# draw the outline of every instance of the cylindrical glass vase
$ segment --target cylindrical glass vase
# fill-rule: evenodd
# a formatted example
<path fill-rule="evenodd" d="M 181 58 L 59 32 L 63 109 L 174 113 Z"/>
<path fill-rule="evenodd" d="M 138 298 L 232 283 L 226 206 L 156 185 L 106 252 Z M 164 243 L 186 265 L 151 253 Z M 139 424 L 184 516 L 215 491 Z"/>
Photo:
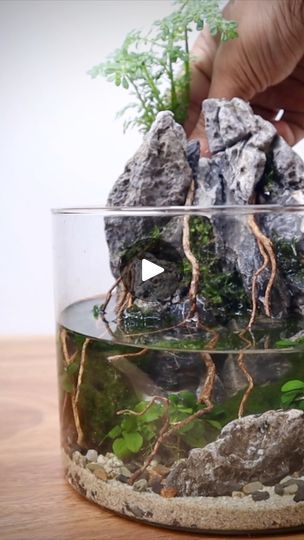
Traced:
<path fill-rule="evenodd" d="M 304 207 L 241 206 L 204 208 L 193 207 L 108 209 L 104 208 L 54 210 L 56 309 L 61 440 L 65 474 L 69 483 L 86 498 L 119 514 L 156 525 L 192 531 L 237 533 L 304 529 Z"/>

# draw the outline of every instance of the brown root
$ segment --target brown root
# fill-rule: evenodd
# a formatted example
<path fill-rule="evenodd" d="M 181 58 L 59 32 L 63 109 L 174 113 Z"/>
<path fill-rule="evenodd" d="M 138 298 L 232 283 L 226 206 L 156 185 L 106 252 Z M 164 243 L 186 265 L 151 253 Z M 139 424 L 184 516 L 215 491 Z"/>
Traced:
<path fill-rule="evenodd" d="M 256 295 L 257 297 L 256 291 L 257 281 L 259 276 L 266 268 L 269 262 L 269 258 L 268 255 L 264 249 L 263 244 L 262 245 L 259 239 L 258 241 L 258 245 L 261 253 L 263 257 L 263 263 L 261 267 L 255 272 L 253 277 L 252 280 L 252 289 L 251 293 L 252 297 L 252 310 L 250 319 L 247 328 L 250 329 L 255 320 L 257 308 L 257 300 Z"/>
<path fill-rule="evenodd" d="M 248 382 L 248 386 L 242 398 L 241 402 L 239 406 L 238 414 L 238 418 L 241 418 L 244 414 L 244 412 L 245 406 L 254 387 L 254 382 L 252 377 L 248 371 L 246 366 L 245 363 L 245 355 L 242 351 L 239 355 L 238 360 L 238 364 L 240 368 L 244 374 Z"/>
<path fill-rule="evenodd" d="M 252 346 L 252 342 L 245 337 L 245 334 L 248 328 L 248 327 L 240 333 L 240 338 L 247 344 L 240 353 L 237 360 L 239 367 L 245 376 L 248 382 L 248 386 L 242 398 L 241 402 L 239 406 L 238 414 L 238 418 L 241 418 L 244 414 L 245 406 L 249 398 L 254 387 L 254 381 L 251 375 L 247 369 L 245 362 L 245 351 Z"/>
<path fill-rule="evenodd" d="M 72 411 L 73 411 L 74 422 L 77 434 L 77 444 L 83 444 L 84 438 L 84 434 L 81 425 L 77 404 L 76 397 L 77 389 L 74 388 L 73 393 L 68 395 L 70 395 Z M 60 337 L 64 359 L 65 365 L 68 366 L 74 361 L 78 353 L 77 351 L 70 357 L 68 353 L 66 340 L 67 338 L 67 333 L 65 329 L 62 329 L 60 333 Z M 64 399 L 63 407 L 66 408 L 67 398 Z M 83 352 L 81 357 L 84 357 Z M 67 396 L 67 394 L 64 395 Z"/>
<path fill-rule="evenodd" d="M 266 258 L 268 259 L 267 264 L 270 262 L 271 268 L 271 272 L 269 280 L 266 288 L 265 295 L 265 300 L 264 307 L 266 315 L 269 317 L 271 316 L 271 310 L 270 305 L 271 297 L 271 293 L 275 278 L 276 277 L 277 265 L 272 243 L 270 239 L 262 233 L 255 220 L 252 214 L 248 219 L 248 223 L 257 241 L 262 255 L 264 259 L 264 262 L 261 268 L 266 269 L 266 264 L 264 268 Z M 250 323 L 253 324 L 253 319 Z"/>
<path fill-rule="evenodd" d="M 186 257 L 190 263 L 192 268 L 192 277 L 189 290 L 189 295 L 190 307 L 189 318 L 193 317 L 197 309 L 196 304 L 197 296 L 199 288 L 200 269 L 198 260 L 193 253 L 191 249 L 190 232 L 190 215 L 185 215 L 183 222 L 183 249 Z M 195 185 L 194 180 L 191 183 L 185 203 L 187 206 L 191 206 L 193 202 L 195 191 Z"/>

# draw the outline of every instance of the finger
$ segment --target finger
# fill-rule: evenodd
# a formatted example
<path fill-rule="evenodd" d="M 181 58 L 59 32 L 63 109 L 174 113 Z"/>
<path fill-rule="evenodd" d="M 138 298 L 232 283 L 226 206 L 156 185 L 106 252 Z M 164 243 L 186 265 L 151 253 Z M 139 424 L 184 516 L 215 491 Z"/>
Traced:
<path fill-rule="evenodd" d="M 273 124 L 276 128 L 281 136 L 292 146 L 304 138 L 304 113 L 297 113 L 288 111 L 284 113 L 283 118 L 279 121 L 274 121 Z"/>
<path fill-rule="evenodd" d="M 212 74 L 213 64 L 217 46 L 216 42 L 212 37 L 207 27 L 199 34 L 191 52 L 192 61 L 191 62 L 191 80 L 189 105 L 187 118 L 184 124 L 184 128 L 188 136 L 192 133 L 199 119 L 201 111 L 202 101 L 208 97 L 210 82 Z"/>
<path fill-rule="evenodd" d="M 254 96 L 252 102 L 256 105 L 268 109 L 282 109 L 292 111 L 297 111 L 304 112 L 304 80 L 302 81 L 292 75 L 289 78 L 274 86 L 270 87 L 265 91 Z"/>

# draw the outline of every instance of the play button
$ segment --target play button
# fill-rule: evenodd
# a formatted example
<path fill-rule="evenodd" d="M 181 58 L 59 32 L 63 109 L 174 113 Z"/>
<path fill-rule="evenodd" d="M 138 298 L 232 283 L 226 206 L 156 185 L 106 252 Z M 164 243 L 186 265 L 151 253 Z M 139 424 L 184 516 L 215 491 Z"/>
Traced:
<path fill-rule="evenodd" d="M 146 259 L 142 259 L 142 265 L 141 269 L 142 273 L 142 281 L 144 282 L 164 272 L 164 268 Z"/>

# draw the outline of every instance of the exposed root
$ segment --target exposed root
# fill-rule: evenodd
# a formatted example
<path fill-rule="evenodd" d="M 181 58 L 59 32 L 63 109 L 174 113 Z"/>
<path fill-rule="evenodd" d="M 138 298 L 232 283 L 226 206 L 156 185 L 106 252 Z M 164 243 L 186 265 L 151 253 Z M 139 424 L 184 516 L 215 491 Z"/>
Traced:
<path fill-rule="evenodd" d="M 262 243 L 258 239 L 258 245 L 261 253 L 263 257 L 263 263 L 261 267 L 256 271 L 252 279 L 252 289 L 251 293 L 252 297 L 252 310 L 250 319 L 247 328 L 250 329 L 255 320 L 257 308 L 257 296 L 256 291 L 257 281 L 259 276 L 266 268 L 269 262 L 269 258 L 268 255 L 265 250 Z"/>
<path fill-rule="evenodd" d="M 74 393 L 69 394 L 71 399 L 71 403 L 75 426 L 77 434 L 77 444 L 82 445 L 84 438 L 84 434 L 81 426 L 77 404 L 78 396 L 76 401 L 77 390 L 79 386 L 77 382 L 77 389 L 72 392 Z M 62 329 L 60 333 L 60 337 L 65 364 L 68 367 L 75 359 L 78 353 L 78 350 L 70 357 L 68 353 L 67 346 L 67 333 L 65 329 Z M 63 413 L 66 406 L 67 400 L 66 393 L 63 404 Z M 82 357 L 84 358 L 83 350 L 82 352 Z M 79 381 L 79 374 L 78 379 Z"/>
<path fill-rule="evenodd" d="M 201 394 L 199 399 L 200 403 L 205 404 L 205 408 L 198 411 L 181 421 L 170 424 L 169 415 L 169 399 L 162 397 L 154 396 L 144 411 L 140 413 L 138 413 L 131 411 L 119 411 L 120 415 L 125 412 L 139 416 L 148 410 L 155 401 L 161 400 L 165 405 L 164 422 L 151 452 L 143 464 L 131 477 L 129 481 L 131 485 L 138 479 L 147 468 L 157 453 L 161 445 L 181 429 L 212 410 L 213 406 L 211 399 L 214 385 L 215 375 L 215 366 L 213 361 L 211 355 L 203 352 L 202 357 L 207 368 L 207 377 Z"/>
<path fill-rule="evenodd" d="M 112 297 L 112 294 L 114 290 L 122 280 L 122 277 L 124 276 L 120 275 L 111 287 L 107 293 L 105 301 L 103 305 L 102 304 L 102 309 L 103 313 L 105 312 L 108 305 Z"/>
<path fill-rule="evenodd" d="M 269 257 L 269 261 L 271 266 L 271 272 L 269 280 L 266 288 L 265 295 L 265 301 L 264 305 L 265 313 L 269 318 L 271 315 L 270 303 L 271 301 L 271 293 L 274 281 L 276 276 L 277 266 L 275 255 L 272 243 L 270 239 L 262 233 L 255 220 L 253 214 L 248 219 L 248 223 L 253 233 L 256 238 L 265 263 L 265 256 Z M 252 320 L 251 324 L 254 322 Z"/>
<path fill-rule="evenodd" d="M 153 396 L 151 400 L 149 401 L 147 405 L 142 411 L 138 412 L 128 409 L 121 410 L 116 412 L 117 415 L 128 414 L 134 416 L 138 416 L 136 417 L 142 416 L 151 408 L 153 404 L 159 401 L 163 402 L 165 409 L 168 409 L 169 405 L 169 400 L 166 398 L 162 396 Z"/>
<path fill-rule="evenodd" d="M 241 402 L 239 406 L 238 414 L 238 418 L 241 418 L 244 414 L 245 406 L 249 398 L 254 387 L 254 381 L 251 375 L 247 369 L 245 362 L 245 350 L 251 347 L 252 344 L 251 341 L 246 338 L 245 335 L 247 328 L 240 333 L 240 338 L 247 344 L 244 348 L 239 354 L 237 361 L 240 368 L 244 374 L 248 382 L 248 386 L 242 398 Z"/>
<path fill-rule="evenodd" d="M 208 409 L 211 410 L 213 406 L 211 402 L 211 398 L 214 386 L 216 372 L 215 365 L 211 356 L 209 353 L 202 353 L 202 358 L 204 362 L 207 369 L 207 375 L 204 386 L 201 393 L 199 397 L 199 402 L 205 404 Z M 206 411 L 206 409 L 203 410 Z"/>
<path fill-rule="evenodd" d="M 77 407 L 78 403 L 80 390 L 80 385 L 81 387 L 83 377 L 84 369 L 86 358 L 86 350 L 90 340 L 89 338 L 86 338 L 84 342 L 82 347 L 80 365 L 78 375 L 76 390 L 75 397 L 75 404 Z"/>
<path fill-rule="evenodd" d="M 109 356 L 107 361 L 114 362 L 123 358 L 125 359 L 134 358 L 142 356 L 149 351 L 147 350 L 149 349 L 145 348 L 135 353 L 119 354 L 120 355 Z"/>
<path fill-rule="evenodd" d="M 72 356 L 69 355 L 67 347 L 67 333 L 66 329 L 62 329 L 60 333 L 60 337 L 64 359 L 66 366 L 69 366 L 75 359 L 78 353 L 78 351 L 75 351 Z"/>
<path fill-rule="evenodd" d="M 197 259 L 193 253 L 191 249 L 190 234 L 190 215 L 185 215 L 183 221 L 183 249 L 186 257 L 190 263 L 192 268 L 192 277 L 190 285 L 189 292 L 190 309 L 189 318 L 193 317 L 197 309 L 196 303 L 199 286 L 200 270 L 199 263 Z M 195 191 L 195 185 L 194 180 L 191 183 L 185 203 L 187 206 L 191 206 L 193 202 Z"/>

